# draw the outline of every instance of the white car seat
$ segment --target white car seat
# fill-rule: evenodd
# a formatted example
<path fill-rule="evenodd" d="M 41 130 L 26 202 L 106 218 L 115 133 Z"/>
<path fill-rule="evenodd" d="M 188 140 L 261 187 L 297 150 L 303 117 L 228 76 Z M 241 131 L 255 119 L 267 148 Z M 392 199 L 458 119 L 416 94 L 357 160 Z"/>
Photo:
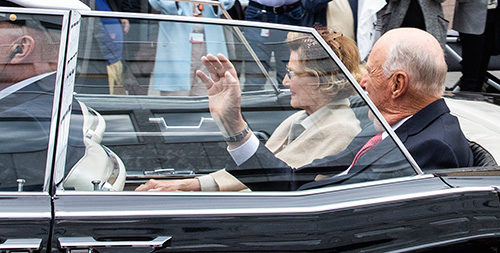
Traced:
<path fill-rule="evenodd" d="M 500 140 L 500 131 L 498 127 L 500 124 L 500 115 L 499 106 L 483 101 L 477 101 L 461 100 L 445 98 L 445 100 L 452 114 L 458 118 L 461 128 L 466 138 L 470 141 L 477 143 L 489 152 L 496 162 L 500 161 Z"/>
<path fill-rule="evenodd" d="M 124 187 L 126 176 L 126 172 L 125 167 L 122 161 L 116 154 L 106 147 L 101 144 L 102 139 L 106 126 L 104 118 L 96 111 L 79 102 L 82 109 L 83 117 L 83 131 L 85 150 L 85 154 L 71 169 L 63 181 L 63 189 L 71 189 L 79 191 L 105 190 L 112 191 L 122 191 Z"/>

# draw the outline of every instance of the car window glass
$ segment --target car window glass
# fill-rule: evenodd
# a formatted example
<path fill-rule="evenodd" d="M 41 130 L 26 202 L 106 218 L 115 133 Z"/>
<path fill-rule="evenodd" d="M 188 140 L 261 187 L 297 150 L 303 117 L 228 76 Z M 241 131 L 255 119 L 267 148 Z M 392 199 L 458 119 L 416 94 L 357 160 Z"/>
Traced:
<path fill-rule="evenodd" d="M 205 84 L 193 74 L 198 69 L 207 73 L 199 58 L 206 54 L 223 54 L 232 62 L 238 74 L 242 93 L 241 106 L 243 117 L 256 136 L 279 160 L 294 168 L 287 173 L 277 174 L 273 164 L 258 170 L 252 169 L 237 176 L 251 185 L 286 185 L 280 189 L 287 190 L 287 185 L 325 180 L 345 172 L 350 166 L 358 150 L 383 127 L 369 109 L 364 99 L 356 90 L 342 68 L 338 66 L 318 39 L 310 33 L 269 28 L 178 21 L 129 18 L 141 36 L 130 37 L 124 34 L 118 18 L 84 15 L 81 21 L 79 50 L 74 97 L 79 101 L 80 111 L 71 115 L 83 125 L 85 153 L 73 167 L 67 167 L 63 188 L 67 190 L 132 190 L 149 179 L 186 179 L 221 171 L 232 161 L 222 134 L 210 113 Z M 359 160 L 358 165 L 369 168 L 353 172 L 356 176 L 339 183 L 352 183 L 417 174 L 389 135 L 384 134 L 383 154 Z M 317 159 L 334 155 L 340 156 L 335 163 Z M 304 166 L 309 168 L 297 170 Z"/>
<path fill-rule="evenodd" d="M 49 145 L 54 95 L 56 84 L 56 75 L 61 36 L 62 16 L 33 14 L 12 12 L 0 12 L 0 30 L 2 35 L 0 41 L 0 128 L 3 133 L 0 137 L 0 191 L 41 191 L 44 183 L 48 149 Z"/>

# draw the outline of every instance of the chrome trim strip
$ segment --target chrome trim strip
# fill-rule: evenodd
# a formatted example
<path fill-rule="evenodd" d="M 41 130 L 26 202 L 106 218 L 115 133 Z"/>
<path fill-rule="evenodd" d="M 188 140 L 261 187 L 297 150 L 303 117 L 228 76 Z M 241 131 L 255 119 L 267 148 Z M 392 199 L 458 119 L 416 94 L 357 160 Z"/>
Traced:
<path fill-rule="evenodd" d="M 460 238 L 448 240 L 432 243 L 424 244 L 412 247 L 397 250 L 389 251 L 392 252 L 410 252 L 419 250 L 428 249 L 433 247 L 444 246 L 457 243 L 464 242 L 475 239 L 481 239 L 495 237 L 500 237 L 500 233 L 487 233 L 489 234 L 484 234 L 471 236 L 467 236 Z"/>
<path fill-rule="evenodd" d="M 46 192 L 27 192 L 7 191 L 0 191 L 0 197 L 7 196 L 45 196 L 50 197 L 50 195 Z M 1 201 L 6 201 L 4 200 L 0 200 Z"/>
<path fill-rule="evenodd" d="M 62 159 L 59 156 L 61 155 L 57 148 L 62 145 L 57 143 L 62 139 L 58 136 L 63 132 L 69 132 L 69 130 L 65 131 L 60 128 L 65 128 L 69 129 L 69 124 L 66 126 L 59 126 L 59 116 L 62 112 L 60 106 L 64 100 L 63 96 L 65 92 L 63 90 L 66 65 L 66 56 L 67 48 L 70 43 L 70 38 L 68 38 L 70 17 L 70 11 L 66 11 L 68 12 L 63 16 L 62 25 L 60 33 L 60 39 L 58 61 L 56 77 L 56 81 L 54 89 L 54 93 L 52 115 L 50 126 L 50 135 L 47 153 L 45 180 L 43 190 L 45 191 L 49 191 L 52 183 L 53 176 L 59 175 L 64 175 L 64 166 L 59 166 L 63 168 L 57 168 L 58 160 Z M 64 149 L 64 161 L 65 159 L 66 151 Z M 61 172 L 57 173 L 57 169 Z"/>
<path fill-rule="evenodd" d="M 398 201 L 405 201 L 425 197 L 438 196 L 471 192 L 495 192 L 495 189 L 491 187 L 467 187 L 465 188 L 453 188 L 423 193 L 415 193 L 396 196 L 375 198 L 364 200 L 358 200 L 334 204 L 329 204 L 306 207 L 262 208 L 241 208 L 213 209 L 199 209 L 195 210 L 191 209 L 183 210 L 158 210 L 118 211 L 76 211 L 78 212 L 62 211 L 56 212 L 56 218 L 87 217 L 117 217 L 140 216 L 180 216 L 203 215 L 243 215 L 266 214 L 302 214 L 323 212 L 333 210 L 337 210 L 367 206 Z"/>
<path fill-rule="evenodd" d="M 25 218 L 31 219 L 35 218 L 36 219 L 51 219 L 52 217 L 50 210 L 46 212 L 33 212 L 31 209 L 30 212 L 24 212 L 20 211 L 12 212 L 4 212 L 0 211 L 0 219 L 27 219 Z M 0 192 L 0 197 L 47 197 L 47 209 L 49 209 L 49 201 L 50 195 L 46 192 Z M 16 201 L 16 204 L 19 199 L 8 199 L 6 200 L 0 200 L 1 203 L 10 203 Z"/>
<path fill-rule="evenodd" d="M 124 191 L 120 192 L 102 191 L 83 191 L 59 190 L 56 192 L 56 196 L 94 196 L 98 195 L 103 196 L 143 196 L 200 196 L 250 196 L 254 197 L 261 196 L 267 197 L 282 196 L 306 196 L 330 192 L 340 191 L 358 188 L 403 182 L 433 178 L 436 176 L 430 174 L 429 174 L 397 178 L 372 181 L 346 185 L 339 185 L 315 189 L 300 191 L 272 192 L 270 191 L 244 192 L 144 192 Z"/>
<path fill-rule="evenodd" d="M 19 211 L 17 212 L 0 212 L 0 219 L 46 219 L 51 220 L 52 216 L 50 211 L 44 212 L 25 212 Z"/>
<path fill-rule="evenodd" d="M 52 15 L 63 15 L 67 14 L 71 10 L 55 9 L 34 8 L 27 8 L 21 7 L 23 8 L 15 7 L 0 7 L 0 12 L 7 12 L 20 13 L 31 14 Z"/>
<path fill-rule="evenodd" d="M 58 239 L 60 248 L 65 249 L 86 249 L 118 247 L 136 247 L 149 248 L 147 247 L 161 248 L 167 246 L 165 245 L 171 242 L 172 236 L 159 236 L 149 241 L 98 241 L 91 237 L 61 237 Z"/>

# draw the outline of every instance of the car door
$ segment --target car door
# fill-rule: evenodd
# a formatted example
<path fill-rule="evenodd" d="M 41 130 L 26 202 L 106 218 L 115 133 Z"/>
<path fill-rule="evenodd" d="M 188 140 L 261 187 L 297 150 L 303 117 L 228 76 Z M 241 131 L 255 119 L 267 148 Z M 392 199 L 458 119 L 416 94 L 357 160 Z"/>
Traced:
<path fill-rule="evenodd" d="M 154 77 L 184 74 L 190 75 L 190 71 L 171 72 L 171 67 L 155 72 L 155 66 L 189 66 L 187 59 L 196 59 L 188 49 L 182 57 L 165 54 L 162 50 L 180 51 L 186 45 L 200 42 L 189 40 L 190 29 L 200 29 L 196 24 L 224 32 L 224 40 L 211 40 L 206 36 L 206 43 L 225 44 L 226 49 L 239 46 L 229 60 L 242 63 L 238 70 L 241 84 L 248 76 L 244 67 L 250 60 L 259 67 L 266 79 L 262 90 L 242 92 L 242 113 L 252 130 L 272 135 L 275 127 L 299 109 L 291 109 L 291 92 L 281 87 L 278 75 L 272 71 L 278 65 L 270 54 L 267 64 L 261 55 L 251 54 L 253 48 L 246 38 L 249 34 L 296 33 L 309 42 L 309 49 L 316 47 L 319 56 L 328 55 L 325 65 L 335 70 L 336 81 L 352 84 L 353 95 L 343 101 L 352 118 L 342 123 L 355 123 L 357 129 L 369 129 L 371 125 L 367 115 L 369 110 L 380 120 L 380 115 L 339 60 L 323 43 L 313 29 L 225 20 L 161 15 L 127 14 L 126 18 L 136 20 L 142 40 L 111 41 L 116 46 L 124 48 L 131 44 L 138 46 L 135 54 L 121 57 L 125 94 L 112 94 L 109 84 L 116 81 L 107 78 L 116 73 L 108 60 L 102 37 L 118 31 L 116 26 L 125 14 L 105 12 L 82 12 L 74 99 L 79 102 L 79 111 L 73 107 L 65 139 L 77 139 L 71 132 L 75 122 L 79 122 L 79 133 L 83 132 L 84 153 L 76 163 L 55 168 L 62 176 L 55 181 L 53 237 L 51 241 L 52 251 L 141 252 L 222 251 L 305 251 L 392 250 L 456 239 L 455 235 L 473 227 L 469 235 L 480 235 L 480 223 L 462 224 L 464 214 L 470 221 L 476 211 L 487 216 L 499 211 L 497 192 L 490 187 L 453 189 L 438 177 L 423 174 L 385 121 L 373 120 L 388 130 L 387 153 L 367 164 L 373 168 L 341 183 L 333 183 L 322 188 L 296 191 L 254 191 L 220 192 L 216 191 L 140 192 L 134 189 L 151 179 L 162 180 L 188 179 L 221 171 L 230 162 L 226 144 L 216 122 L 211 116 L 206 95 L 164 95 L 158 85 L 179 84 L 157 82 Z M 317 166 L 312 174 L 296 174 L 299 180 L 315 181 L 334 176 L 350 166 L 351 160 L 334 166 Z M 251 183 L 286 185 L 291 179 L 274 175 L 275 167 L 264 167 L 264 173 L 248 173 Z M 172 28 L 188 26 L 186 40 L 180 43 L 158 39 L 163 25 Z M 263 45 L 273 46 L 275 50 L 289 50 L 286 40 L 277 40 Z M 477 208 L 466 208 L 476 200 L 480 203 Z M 68 145 L 67 158 L 75 156 Z M 268 140 L 261 137 L 263 145 Z M 446 224 L 456 224 L 448 229 Z"/>
<path fill-rule="evenodd" d="M 0 251 L 4 252 L 15 251 L 19 251 L 28 252 L 47 249 L 49 239 L 51 223 L 51 200 L 50 195 L 46 192 L 0 192 L 0 203 L 1 207 L 0 216 Z"/>
<path fill-rule="evenodd" d="M 192 25 L 197 20 L 184 17 L 134 14 L 127 14 L 127 18 L 136 20 L 131 24 L 140 24 L 143 41 L 123 41 L 123 48 L 134 43 L 140 46 L 133 58 L 122 57 L 124 86 L 129 94 L 111 94 L 106 48 L 102 46 L 102 37 L 117 24 L 116 19 L 124 17 L 120 13 L 82 12 L 74 99 L 78 101 L 80 110 L 73 108 L 68 131 L 63 131 L 71 141 L 75 132 L 84 132 L 84 145 L 87 151 L 76 164 L 58 173 L 65 177 L 55 181 L 53 250 L 93 249 L 103 251 L 188 250 L 220 250 L 227 251 L 265 249 L 276 250 L 285 246 L 289 249 L 296 247 L 302 249 L 318 243 L 318 236 L 304 237 L 305 232 L 318 225 L 318 214 L 311 215 L 324 205 L 333 204 L 325 196 L 338 193 L 251 193 L 160 193 L 134 192 L 136 187 L 150 178 L 162 179 L 189 178 L 221 169 L 229 157 L 224 140 L 209 112 L 206 96 L 163 96 L 153 88 L 154 75 L 166 75 L 170 72 L 150 74 L 155 65 L 164 64 L 168 61 L 149 47 L 162 48 L 165 44 L 175 48 L 183 45 L 156 40 L 163 25 Z M 261 27 L 225 26 L 216 19 L 202 20 L 207 31 L 211 29 L 223 31 L 228 42 L 224 48 L 238 47 L 231 59 L 244 65 L 253 60 L 262 69 L 267 79 L 262 90 L 243 92 L 242 105 L 243 114 L 249 125 L 264 141 L 285 118 L 298 111 L 290 106 L 290 91 L 279 88 L 277 74 L 272 72 L 272 65 L 268 70 L 256 55 L 245 51 L 253 51 L 242 31 L 261 30 Z M 288 51 L 285 41 L 278 40 L 271 44 L 277 50 Z M 289 31 L 275 29 L 276 34 L 286 35 Z M 68 158 L 73 157 L 72 146 L 68 145 Z M 79 123 L 79 131 L 72 131 L 75 122 Z M 133 89 L 134 85 L 141 87 L 141 83 L 147 83 L 144 88 Z M 219 45 L 220 41 L 210 41 L 207 34 L 207 42 Z M 318 249 L 332 246 L 319 244 Z M 187 53 L 182 60 L 192 57 Z M 152 58 L 142 58 L 147 54 Z"/>
<path fill-rule="evenodd" d="M 0 252 L 34 252 L 50 250 L 50 242 L 52 227 L 52 210 L 51 182 L 58 121 L 60 94 L 63 77 L 62 70 L 65 54 L 66 37 L 68 25 L 69 12 L 56 10 L 49 12 L 45 10 L 10 8 L 1 8 L 1 33 L 3 38 L 0 46 L 3 54 L 12 49 L 13 41 L 17 41 L 17 47 L 10 53 L 8 62 L 2 62 L 2 88 L 0 96 L 0 127 L 3 133 L 0 142 Z"/>

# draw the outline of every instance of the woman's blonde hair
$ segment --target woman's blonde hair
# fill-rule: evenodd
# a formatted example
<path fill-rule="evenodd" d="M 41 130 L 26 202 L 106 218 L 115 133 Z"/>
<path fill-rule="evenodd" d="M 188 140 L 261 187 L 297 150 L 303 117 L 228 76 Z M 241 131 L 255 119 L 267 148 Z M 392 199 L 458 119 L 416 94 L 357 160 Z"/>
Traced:
<path fill-rule="evenodd" d="M 294 32 L 290 32 L 286 38 L 291 50 L 297 52 L 299 57 L 299 65 L 308 73 L 318 78 L 319 82 L 319 89 L 328 94 L 334 99 L 339 98 L 345 98 L 356 93 L 348 80 L 328 54 L 313 36 L 301 33 Z M 364 69 L 360 63 L 360 59 L 358 49 L 356 44 L 353 40 L 342 34 L 326 28 L 316 28 L 317 31 L 358 82 L 360 81 L 364 74 Z"/>

